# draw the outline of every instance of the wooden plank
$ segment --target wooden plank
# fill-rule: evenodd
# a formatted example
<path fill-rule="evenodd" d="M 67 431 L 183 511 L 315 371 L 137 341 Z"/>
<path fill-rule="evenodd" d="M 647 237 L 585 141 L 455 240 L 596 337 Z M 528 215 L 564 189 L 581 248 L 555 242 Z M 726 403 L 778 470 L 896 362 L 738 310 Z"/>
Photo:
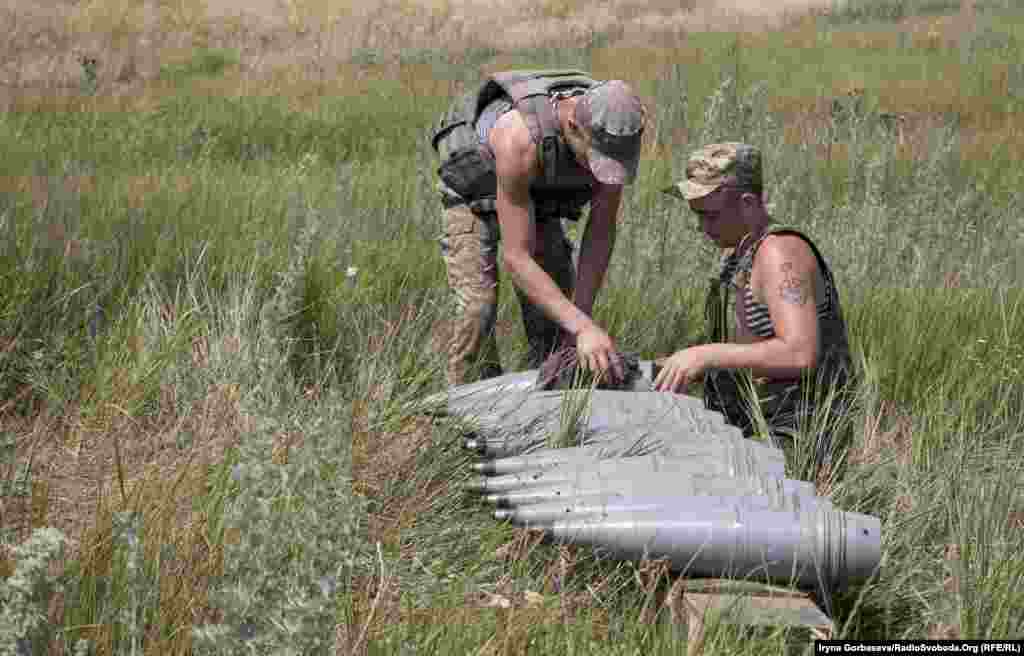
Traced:
<path fill-rule="evenodd" d="M 834 629 L 833 622 L 814 602 L 807 593 L 787 588 L 751 582 L 722 579 L 694 579 L 683 582 L 681 598 L 687 616 L 688 634 L 688 653 L 692 656 L 700 653 L 703 647 L 705 620 L 709 612 L 719 615 L 722 621 L 754 626 L 791 626 L 808 628 L 816 639 L 829 639 Z"/>
<path fill-rule="evenodd" d="M 684 598 L 687 602 L 691 615 L 703 618 L 708 611 L 722 612 L 724 620 L 746 625 L 799 626 L 824 630 L 832 630 L 832 622 L 810 599 L 793 597 L 763 597 L 740 595 L 697 594 L 687 593 Z"/>
<path fill-rule="evenodd" d="M 761 596 L 796 597 L 803 598 L 807 596 L 805 592 L 794 589 L 751 581 L 709 578 L 702 578 L 698 579 L 687 579 L 684 584 L 684 592 L 728 594 L 747 594 Z"/>

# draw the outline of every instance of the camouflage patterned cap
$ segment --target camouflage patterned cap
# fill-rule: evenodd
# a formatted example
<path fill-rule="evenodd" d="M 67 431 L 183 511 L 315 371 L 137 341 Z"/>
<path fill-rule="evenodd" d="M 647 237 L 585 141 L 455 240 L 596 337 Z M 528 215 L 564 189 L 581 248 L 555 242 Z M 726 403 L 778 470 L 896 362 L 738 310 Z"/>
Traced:
<path fill-rule="evenodd" d="M 706 146 L 690 155 L 686 168 L 686 179 L 662 191 L 685 200 L 693 200 L 707 195 L 724 185 L 735 186 L 760 192 L 762 185 L 762 157 L 759 149 L 748 144 L 733 142 L 727 142 Z"/>
<path fill-rule="evenodd" d="M 641 101 L 628 84 L 620 80 L 611 80 L 596 85 L 582 95 L 575 112 L 576 120 L 590 132 L 591 138 L 588 160 L 592 172 L 597 180 L 605 184 L 630 184 L 636 179 L 645 120 L 645 109 Z"/>

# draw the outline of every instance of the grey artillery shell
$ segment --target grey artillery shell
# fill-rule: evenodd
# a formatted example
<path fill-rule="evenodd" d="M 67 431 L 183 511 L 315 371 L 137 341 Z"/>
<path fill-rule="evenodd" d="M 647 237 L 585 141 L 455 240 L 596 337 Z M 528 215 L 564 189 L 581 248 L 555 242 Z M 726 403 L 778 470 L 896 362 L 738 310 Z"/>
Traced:
<path fill-rule="evenodd" d="M 421 411 L 439 414 L 459 414 L 469 408 L 484 407 L 492 400 L 505 397 L 511 394 L 526 394 L 532 390 L 538 375 L 538 369 L 512 373 L 497 377 L 455 387 L 449 390 L 431 395 L 417 402 L 414 406 Z"/>
<path fill-rule="evenodd" d="M 495 513 L 497 518 L 544 529 L 549 539 L 593 546 L 617 558 L 667 557 L 675 569 L 696 576 L 751 578 L 833 590 L 869 577 L 877 568 L 881 557 L 880 520 L 871 516 L 836 511 L 828 500 L 817 497 L 812 483 L 785 479 L 782 451 L 748 440 L 719 413 L 707 410 L 700 399 L 681 395 L 636 391 L 542 391 L 535 388 L 536 369 L 458 387 L 418 403 L 418 411 L 447 414 L 465 421 L 472 435 L 466 446 L 491 459 L 473 467 L 483 475 L 466 486 L 502 508 Z M 641 362 L 641 373 L 650 380 L 651 362 Z"/>
<path fill-rule="evenodd" d="M 486 500 L 501 507 L 513 507 L 560 501 L 571 501 L 576 498 L 615 494 L 630 497 L 665 495 L 675 495 L 686 497 L 713 495 L 769 494 L 774 495 L 796 494 L 807 497 L 814 497 L 814 485 L 808 482 L 772 477 L 735 478 L 709 475 L 702 472 L 671 473 L 650 473 L 634 478 L 610 479 L 563 483 L 488 495 Z"/>
<path fill-rule="evenodd" d="M 746 510 L 783 510 L 797 512 L 820 508 L 833 508 L 827 499 L 797 494 L 705 495 L 697 497 L 674 495 L 635 496 L 611 495 L 575 498 L 567 502 L 546 503 L 496 510 L 494 515 L 497 520 L 509 520 L 516 524 L 538 527 L 552 524 L 557 521 L 584 519 L 616 519 L 623 513 L 630 513 L 682 509 L 727 508 L 738 508 Z"/>
<path fill-rule="evenodd" d="M 872 516 L 821 509 L 811 512 L 796 512 L 713 508 L 617 514 L 613 519 L 557 521 L 546 530 L 557 541 L 596 546 L 618 558 L 669 558 L 673 569 L 695 576 L 750 578 L 834 590 L 846 584 L 865 580 L 876 570 L 881 558 L 880 520 Z"/>
<path fill-rule="evenodd" d="M 621 426 L 595 426 L 573 433 L 568 443 L 558 448 L 606 447 L 609 452 L 618 451 L 623 454 L 641 454 L 654 452 L 667 445 L 699 444 L 712 440 L 738 442 L 743 439 L 741 432 L 736 427 L 725 425 L 699 428 L 691 426 L 666 424 L 656 424 Z M 558 435 L 558 428 L 548 425 L 535 425 L 517 436 L 506 436 L 477 438 L 467 441 L 466 445 L 486 459 L 503 459 L 520 455 L 531 455 L 539 451 L 551 451 L 549 441 Z"/>
<path fill-rule="evenodd" d="M 627 458 L 608 459 L 492 477 L 480 477 L 473 485 L 477 491 L 494 493 L 567 483 L 583 484 L 624 479 L 635 480 L 658 474 L 684 475 L 690 473 L 739 478 L 759 476 L 774 476 L 780 478 L 785 477 L 784 462 L 747 459 L 735 462 L 713 456 L 683 457 L 673 457 L 654 454 Z"/>
<path fill-rule="evenodd" d="M 558 449 L 544 449 L 528 454 L 480 462 L 473 466 L 475 471 L 489 475 L 504 475 L 551 468 L 571 464 L 578 464 L 609 458 L 656 453 L 664 456 L 685 458 L 690 457 L 713 456 L 731 460 L 744 459 L 784 462 L 784 453 L 780 449 L 745 439 L 718 438 L 687 441 L 652 441 L 627 438 L 589 446 Z"/>
<path fill-rule="evenodd" d="M 474 409 L 485 408 L 497 399 L 517 394 L 522 397 L 536 390 L 535 385 L 539 372 L 538 368 L 524 371 L 512 373 L 468 384 L 457 386 L 446 391 L 431 395 L 415 403 L 411 409 L 423 412 L 458 415 L 463 414 Z M 649 361 L 640 361 L 639 365 L 641 380 L 653 381 L 653 363 Z"/>
<path fill-rule="evenodd" d="M 480 451 L 491 457 L 511 456 L 547 447 L 551 437 L 568 431 L 572 436 L 570 446 L 608 441 L 620 438 L 677 439 L 688 436 L 692 439 L 706 438 L 711 435 L 731 436 L 740 440 L 739 430 L 726 424 L 721 414 L 704 409 L 702 400 L 692 397 L 654 392 L 624 392 L 604 390 L 515 393 L 483 399 L 476 403 L 467 402 L 452 413 L 473 426 Z"/>

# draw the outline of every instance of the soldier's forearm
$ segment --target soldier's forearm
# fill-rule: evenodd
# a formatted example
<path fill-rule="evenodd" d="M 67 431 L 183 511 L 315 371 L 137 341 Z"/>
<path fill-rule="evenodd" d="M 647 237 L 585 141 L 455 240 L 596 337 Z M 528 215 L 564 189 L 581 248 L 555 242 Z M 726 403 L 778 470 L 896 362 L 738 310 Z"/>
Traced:
<path fill-rule="evenodd" d="M 595 238 L 593 229 L 588 225 L 581 244 L 575 293 L 574 299 L 577 306 L 587 315 L 591 315 L 598 292 L 603 284 L 613 247 L 614 234 Z"/>
<path fill-rule="evenodd" d="M 778 338 L 748 344 L 724 343 L 707 344 L 696 348 L 704 349 L 708 366 L 723 369 L 749 369 L 754 377 L 764 377 L 774 379 L 787 379 L 800 377 L 803 372 L 813 367 L 815 362 L 813 349 L 802 348 L 801 346 L 788 343 Z"/>
<path fill-rule="evenodd" d="M 560 325 L 563 330 L 574 336 L 592 324 L 590 317 L 567 298 L 555 282 L 528 253 L 511 253 L 505 252 L 503 265 L 515 283 L 526 295 L 534 303 L 549 317 Z"/>
<path fill-rule="evenodd" d="M 592 212 L 585 229 L 581 244 L 574 301 L 581 311 L 590 316 L 598 293 L 603 284 L 614 247 L 616 236 L 616 226 L 615 217 L 603 215 L 602 210 L 607 208 L 596 207 Z"/>

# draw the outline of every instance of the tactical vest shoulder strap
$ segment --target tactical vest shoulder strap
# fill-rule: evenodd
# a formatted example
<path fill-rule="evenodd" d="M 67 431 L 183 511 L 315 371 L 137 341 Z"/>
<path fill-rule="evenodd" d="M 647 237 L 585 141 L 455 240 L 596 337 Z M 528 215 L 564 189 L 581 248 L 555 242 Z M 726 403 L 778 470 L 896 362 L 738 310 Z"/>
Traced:
<path fill-rule="evenodd" d="M 774 225 L 769 227 L 751 248 L 748 256 L 751 263 L 759 247 L 768 236 L 790 234 L 800 237 L 810 248 L 816 259 L 818 265 L 823 277 L 833 278 L 831 271 L 816 244 L 803 232 L 798 229 L 784 225 Z"/>
<path fill-rule="evenodd" d="M 561 90 L 580 87 L 587 88 L 596 85 L 597 81 L 590 77 L 588 73 L 577 70 L 545 70 L 523 71 L 513 71 L 499 72 L 491 75 L 489 79 L 500 85 L 516 103 L 531 96 L 548 95 Z"/>
<path fill-rule="evenodd" d="M 815 257 L 822 277 L 826 279 L 833 295 L 836 306 L 834 310 L 839 318 L 843 318 L 838 288 L 835 282 L 834 276 L 824 257 L 812 239 L 802 231 L 796 228 L 782 224 L 775 224 L 768 227 L 735 264 L 734 272 L 743 272 L 750 274 L 756 253 L 766 238 L 772 235 L 783 235 L 788 234 L 800 237 L 810 248 Z"/>
<path fill-rule="evenodd" d="M 560 130 L 557 117 L 549 100 L 551 95 L 561 90 L 576 88 L 589 88 L 597 84 L 586 72 L 575 70 L 542 70 L 538 71 L 512 71 L 496 73 L 490 78 L 504 88 L 525 120 L 533 143 L 537 145 L 539 163 L 547 179 L 552 182 L 557 175 Z"/>
<path fill-rule="evenodd" d="M 844 315 L 838 287 L 835 281 L 835 277 L 832 271 L 818 247 L 811 238 L 801 231 L 794 228 L 782 225 L 771 228 L 769 234 L 793 234 L 802 238 L 812 251 L 817 261 L 817 263 L 822 275 L 828 282 L 831 292 L 834 297 L 835 305 L 834 311 L 838 319 L 844 322 L 843 315 Z"/>
<path fill-rule="evenodd" d="M 729 338 L 729 290 L 732 276 L 737 263 L 733 253 L 729 253 L 723 256 L 721 260 L 718 275 L 711 277 L 708 292 L 705 298 L 704 314 L 705 318 L 705 343 L 716 343 L 727 342 Z"/>
<path fill-rule="evenodd" d="M 542 132 L 535 131 L 531 126 L 531 136 L 543 134 L 547 137 L 548 129 L 557 130 L 557 122 L 550 120 L 550 106 L 546 103 L 542 104 L 545 109 L 535 102 L 539 100 L 546 100 L 552 94 L 562 90 L 573 88 L 589 88 L 598 83 L 586 73 L 575 70 L 558 71 L 554 70 L 542 70 L 538 71 L 512 71 L 496 73 L 489 78 L 501 86 L 516 105 L 523 105 L 528 109 L 536 109 L 538 122 L 533 123 L 541 128 Z"/>

